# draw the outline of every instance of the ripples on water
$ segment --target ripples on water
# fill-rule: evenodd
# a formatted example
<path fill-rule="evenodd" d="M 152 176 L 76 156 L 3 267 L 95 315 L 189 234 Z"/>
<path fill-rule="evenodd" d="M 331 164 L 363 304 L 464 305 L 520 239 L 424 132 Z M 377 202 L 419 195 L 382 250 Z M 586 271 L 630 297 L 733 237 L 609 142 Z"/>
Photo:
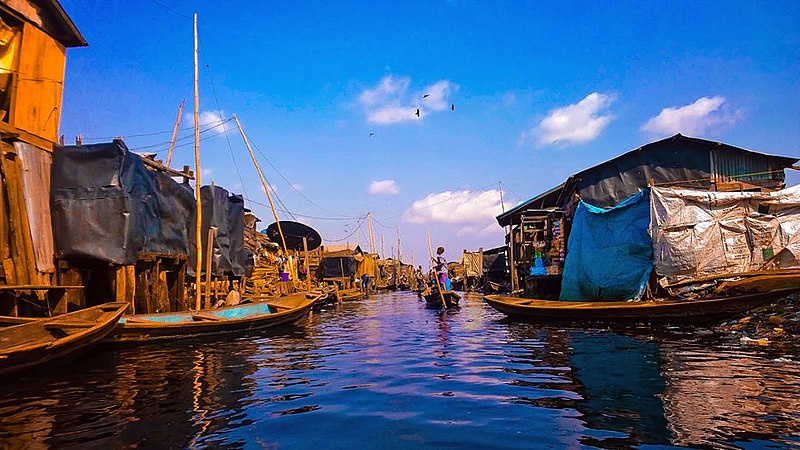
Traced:
<path fill-rule="evenodd" d="M 776 349 L 743 348 L 734 337 L 711 335 L 706 329 L 638 327 L 581 329 L 577 327 L 510 322 L 488 307 L 478 295 L 465 297 L 460 310 L 445 312 L 427 310 L 414 293 L 389 293 L 316 311 L 296 325 L 249 335 L 125 348 L 105 347 L 70 363 L 0 380 L 0 445 L 9 448 L 133 448 L 238 447 L 261 448 L 407 448 L 420 447 L 519 448 L 646 447 L 658 445 L 752 448 L 800 447 L 800 366 L 796 352 L 787 355 Z"/>

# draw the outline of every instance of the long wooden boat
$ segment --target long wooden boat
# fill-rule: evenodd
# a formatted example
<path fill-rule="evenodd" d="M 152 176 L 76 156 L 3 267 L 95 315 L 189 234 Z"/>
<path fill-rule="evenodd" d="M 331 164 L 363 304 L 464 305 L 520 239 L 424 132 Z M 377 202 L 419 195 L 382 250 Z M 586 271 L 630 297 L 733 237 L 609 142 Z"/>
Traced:
<path fill-rule="evenodd" d="M 459 301 L 461 297 L 460 295 L 453 291 L 443 291 L 441 297 L 438 291 L 430 289 L 426 289 L 422 294 L 425 299 L 427 308 L 438 309 L 445 307 L 442 303 L 442 295 L 446 302 L 447 308 L 455 308 L 459 307 Z"/>
<path fill-rule="evenodd" d="M 134 315 L 123 317 L 115 330 L 103 341 L 111 343 L 139 343 L 169 339 L 196 337 L 255 330 L 293 322 L 305 316 L 311 309 L 319 296 L 305 293 L 296 293 L 283 297 L 278 297 L 265 301 L 200 311 Z"/>
<path fill-rule="evenodd" d="M 53 317 L 38 319 L 22 319 L 27 322 L 0 328 L 0 375 L 32 367 L 78 354 L 91 348 L 113 331 L 128 305 L 127 303 L 106 303 L 101 305 Z"/>
<path fill-rule="evenodd" d="M 499 295 L 489 295 L 484 297 L 485 301 L 495 309 L 513 318 L 548 320 L 575 321 L 640 322 L 700 322 L 723 318 L 738 314 L 791 294 L 800 290 L 800 286 L 765 292 L 697 300 L 663 300 L 632 302 L 586 302 L 541 300 Z"/>

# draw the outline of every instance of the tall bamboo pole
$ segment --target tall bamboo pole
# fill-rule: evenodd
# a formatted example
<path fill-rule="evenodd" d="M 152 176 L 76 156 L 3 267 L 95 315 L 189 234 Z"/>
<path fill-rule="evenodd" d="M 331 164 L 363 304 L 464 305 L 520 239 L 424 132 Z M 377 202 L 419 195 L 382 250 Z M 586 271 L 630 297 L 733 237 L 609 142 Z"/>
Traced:
<path fill-rule="evenodd" d="M 195 176 L 196 218 L 196 227 L 195 231 L 196 245 L 195 290 L 195 309 L 199 311 L 202 307 L 201 285 L 200 285 L 203 255 L 202 250 L 202 235 L 201 237 L 202 225 L 201 177 L 199 125 L 199 90 L 198 49 L 198 36 L 197 15 L 195 12 L 194 17 L 194 142 L 195 164 Z"/>
<path fill-rule="evenodd" d="M 261 181 L 263 189 L 268 199 L 279 233 L 284 254 L 289 262 L 290 266 L 290 274 L 291 272 L 291 259 L 288 258 L 288 251 L 285 239 L 272 197 L 267 182 L 265 178 L 244 131 L 236 115 L 234 113 L 233 118 L 242 136 Z"/>

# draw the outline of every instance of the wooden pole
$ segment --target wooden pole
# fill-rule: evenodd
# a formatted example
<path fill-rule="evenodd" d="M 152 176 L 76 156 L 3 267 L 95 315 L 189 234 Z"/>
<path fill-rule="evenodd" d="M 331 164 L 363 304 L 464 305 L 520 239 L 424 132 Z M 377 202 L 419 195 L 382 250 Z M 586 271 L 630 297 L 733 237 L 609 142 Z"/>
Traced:
<path fill-rule="evenodd" d="M 304 235 L 303 239 L 304 261 L 304 266 L 306 273 L 306 280 L 307 290 L 311 292 L 311 281 L 309 267 L 309 257 L 307 239 Z"/>
<path fill-rule="evenodd" d="M 178 133 L 182 114 L 184 109 L 186 99 L 184 99 L 179 106 L 177 115 L 170 143 L 166 160 L 166 167 L 170 167 Z"/>
<path fill-rule="evenodd" d="M 369 241 L 370 249 L 370 253 L 372 254 L 376 253 L 375 243 L 374 239 L 374 235 L 372 219 L 371 212 L 368 212 L 367 217 L 368 221 Z"/>
<path fill-rule="evenodd" d="M 512 293 L 517 290 L 517 286 L 518 282 L 516 275 L 516 271 L 514 253 L 514 245 L 515 247 L 514 234 L 513 223 L 510 223 L 509 228 L 509 251 L 510 269 L 511 285 Z"/>
<path fill-rule="evenodd" d="M 212 226 L 208 229 L 207 245 L 206 252 L 207 250 L 206 261 L 206 306 L 211 306 L 211 289 L 212 267 L 212 261 L 214 242 L 216 236 L 217 228 Z"/>
<path fill-rule="evenodd" d="M 440 295 L 440 298 L 445 308 L 449 307 L 448 306 L 445 300 L 441 284 L 439 278 L 439 274 L 436 270 L 435 275 L 436 285 Z M 428 245 L 430 259 L 433 260 L 433 255 L 430 236 L 429 230 L 426 230 L 427 245 Z"/>
<path fill-rule="evenodd" d="M 195 235 L 196 239 L 195 296 L 195 309 L 200 310 L 202 306 L 201 287 L 201 274 L 203 253 L 202 250 L 202 222 L 201 179 L 199 123 L 199 91 L 198 48 L 197 14 L 195 12 L 194 17 L 194 142 L 195 164 L 195 172 L 196 222 Z"/>
<path fill-rule="evenodd" d="M 267 182 L 265 178 L 244 131 L 236 115 L 234 113 L 233 118 L 242 136 L 258 174 L 264 191 L 268 199 L 279 233 L 284 254 L 288 257 L 288 251 L 284 235 L 281 226 Z"/>

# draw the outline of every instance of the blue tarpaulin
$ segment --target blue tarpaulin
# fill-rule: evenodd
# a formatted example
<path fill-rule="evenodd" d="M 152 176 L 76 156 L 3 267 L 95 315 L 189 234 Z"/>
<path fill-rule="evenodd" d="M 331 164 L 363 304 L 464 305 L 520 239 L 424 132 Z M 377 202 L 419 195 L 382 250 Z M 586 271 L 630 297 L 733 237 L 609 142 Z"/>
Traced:
<path fill-rule="evenodd" d="M 560 300 L 579 301 L 623 301 L 641 298 L 653 267 L 653 246 L 648 231 L 650 221 L 649 194 L 648 190 L 637 194 L 608 209 L 599 208 L 581 201 L 576 209 L 568 242 L 568 249 L 562 281 Z"/>

